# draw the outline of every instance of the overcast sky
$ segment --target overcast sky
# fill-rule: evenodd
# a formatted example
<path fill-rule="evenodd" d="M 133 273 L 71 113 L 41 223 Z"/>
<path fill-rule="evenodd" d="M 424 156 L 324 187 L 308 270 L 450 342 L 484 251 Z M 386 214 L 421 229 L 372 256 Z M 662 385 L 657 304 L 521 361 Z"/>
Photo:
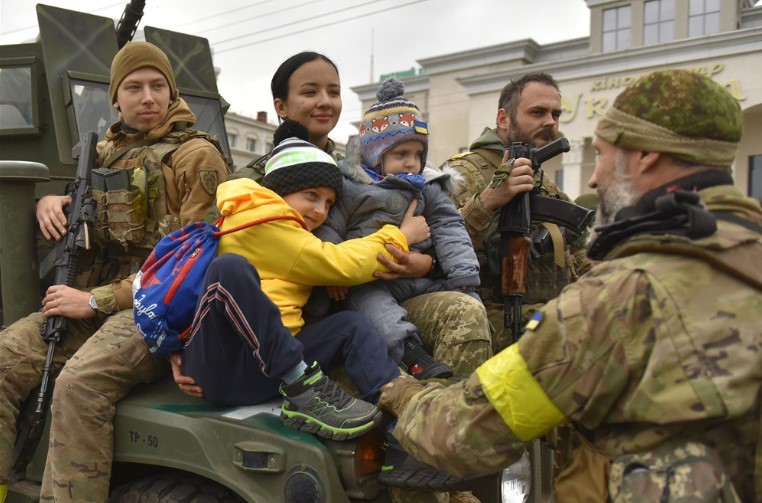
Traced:
<path fill-rule="evenodd" d="M 312 50 L 326 54 L 336 62 L 340 70 L 344 108 L 341 121 L 331 136 L 340 142 L 357 130 L 350 123 L 359 119 L 362 113 L 359 100 L 350 87 L 376 81 L 380 74 L 409 69 L 419 59 L 527 38 L 543 44 L 589 35 L 589 10 L 584 0 L 227 0 L 147 0 L 141 24 L 202 36 L 209 39 L 216 65 L 220 70 L 218 85 L 222 96 L 231 103 L 230 111 L 254 117 L 259 110 L 266 110 L 271 121 L 275 120 L 269 82 L 278 65 L 289 56 L 303 50 Z M 18 43 L 33 40 L 37 33 L 36 2 L 31 0 L 0 0 L 0 44 Z M 127 1 L 47 0 L 46 4 L 118 19 Z"/>

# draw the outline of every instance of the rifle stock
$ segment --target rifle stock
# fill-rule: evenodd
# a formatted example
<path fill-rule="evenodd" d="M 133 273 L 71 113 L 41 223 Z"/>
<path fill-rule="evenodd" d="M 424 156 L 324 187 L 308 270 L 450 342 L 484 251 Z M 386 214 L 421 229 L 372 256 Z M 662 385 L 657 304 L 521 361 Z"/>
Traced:
<path fill-rule="evenodd" d="M 527 271 L 532 243 L 530 239 L 532 214 L 532 205 L 529 193 L 521 193 L 501 209 L 498 226 L 501 238 L 501 292 L 504 302 L 504 327 L 510 329 L 515 343 L 523 333 L 523 320 L 522 305 L 527 286 Z M 513 142 L 509 147 L 510 159 L 526 158 L 530 160 L 534 171 L 539 170 L 542 163 L 562 153 L 571 150 L 567 138 L 560 138 L 540 148 L 531 148 L 527 145 L 519 142 Z"/>

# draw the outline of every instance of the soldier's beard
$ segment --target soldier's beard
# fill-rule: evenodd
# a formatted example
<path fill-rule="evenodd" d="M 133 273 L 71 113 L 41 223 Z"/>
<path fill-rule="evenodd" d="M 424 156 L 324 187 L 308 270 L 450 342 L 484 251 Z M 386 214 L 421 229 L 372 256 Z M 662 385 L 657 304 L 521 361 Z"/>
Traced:
<path fill-rule="evenodd" d="M 533 147 L 543 146 L 548 143 L 558 138 L 560 135 L 554 128 L 544 128 L 533 136 L 532 133 L 522 128 L 512 115 L 510 119 L 509 143 L 514 142 L 521 142 Z"/>
<path fill-rule="evenodd" d="M 627 159 L 622 151 L 618 151 L 615 158 L 615 169 L 610 182 L 604 187 L 598 190 L 599 203 L 595 215 L 595 219 L 593 227 L 590 231 L 587 242 L 588 244 L 597 238 L 596 228 L 614 223 L 617 214 L 621 209 L 633 205 L 639 197 L 634 187 L 632 177 L 627 170 Z"/>

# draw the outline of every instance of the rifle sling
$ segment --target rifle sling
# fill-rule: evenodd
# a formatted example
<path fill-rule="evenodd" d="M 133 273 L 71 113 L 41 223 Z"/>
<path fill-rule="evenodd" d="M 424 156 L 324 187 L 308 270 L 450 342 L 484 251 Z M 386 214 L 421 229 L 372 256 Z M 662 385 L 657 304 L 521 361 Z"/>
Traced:
<path fill-rule="evenodd" d="M 566 269 L 566 264 L 564 252 L 565 250 L 565 245 L 563 236 L 558 225 L 551 222 L 542 222 L 540 225 L 548 230 L 553 245 L 554 259 L 555 265 L 562 269 Z"/>

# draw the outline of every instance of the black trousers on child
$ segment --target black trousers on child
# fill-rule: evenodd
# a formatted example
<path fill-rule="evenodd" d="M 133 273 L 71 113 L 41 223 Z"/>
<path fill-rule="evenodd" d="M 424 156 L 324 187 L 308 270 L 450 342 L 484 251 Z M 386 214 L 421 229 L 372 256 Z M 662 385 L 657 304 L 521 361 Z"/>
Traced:
<path fill-rule="evenodd" d="M 360 391 L 364 400 L 375 403 L 379 397 L 380 387 L 400 375 L 399 368 L 388 355 L 386 345 L 367 319 L 355 312 L 339 312 L 305 327 L 295 336 L 283 325 L 279 309 L 262 290 L 258 271 L 244 258 L 235 254 L 224 254 L 213 260 L 207 270 L 191 333 L 183 351 L 183 374 L 194 378 L 204 391 L 204 398 L 211 402 L 228 405 L 253 405 L 277 397 L 281 378 L 303 360 L 309 365 L 316 360 L 323 370 L 342 363 L 348 375 Z"/>

